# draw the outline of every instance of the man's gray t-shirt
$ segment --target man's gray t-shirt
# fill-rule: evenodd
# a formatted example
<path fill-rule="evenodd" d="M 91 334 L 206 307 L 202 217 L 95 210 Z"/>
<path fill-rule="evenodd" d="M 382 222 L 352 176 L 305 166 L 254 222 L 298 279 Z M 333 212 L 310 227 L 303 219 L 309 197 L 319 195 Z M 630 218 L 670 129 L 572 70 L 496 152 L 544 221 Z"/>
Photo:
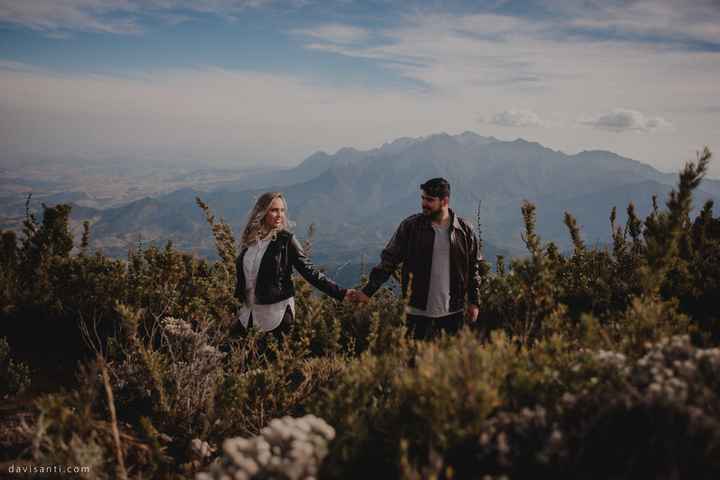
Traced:
<path fill-rule="evenodd" d="M 420 315 L 430 317 L 440 317 L 456 313 L 449 311 L 450 297 L 450 253 L 449 226 L 442 227 L 434 224 L 431 225 L 435 231 L 432 258 L 431 270 L 426 308 L 422 310 L 408 305 L 407 313 L 415 315 Z"/>

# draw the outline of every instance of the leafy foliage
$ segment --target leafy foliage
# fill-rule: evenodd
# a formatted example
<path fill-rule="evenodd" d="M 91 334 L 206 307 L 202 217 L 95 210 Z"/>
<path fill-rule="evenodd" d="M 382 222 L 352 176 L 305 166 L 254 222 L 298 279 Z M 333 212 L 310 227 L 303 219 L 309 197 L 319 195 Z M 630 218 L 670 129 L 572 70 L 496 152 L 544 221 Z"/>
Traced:
<path fill-rule="evenodd" d="M 30 383 L 30 372 L 29 368 L 25 363 L 14 360 L 10 355 L 10 348 L 8 343 L 5 338 L 0 338 L 0 398 L 21 393 L 29 387 Z"/>
<path fill-rule="evenodd" d="M 280 340 L 235 326 L 234 270 L 235 242 L 229 225 L 216 221 L 208 206 L 198 199 L 213 233 L 221 261 L 212 263 L 167 246 L 130 249 L 126 262 L 88 252 L 89 225 L 76 255 L 67 239 L 69 206 L 45 207 L 41 224 L 29 210 L 20 240 L 14 232 L 1 232 L 0 324 L 11 345 L 33 345 L 41 331 L 86 362 L 79 387 L 38 399 L 34 423 L 27 426 L 28 455 L 37 461 L 68 464 L 87 462 L 96 478 L 127 470 L 127 476 L 169 478 L 207 472 L 201 479 L 241 470 L 247 478 L 303 478 L 317 474 L 321 478 L 503 478 L 548 475 L 560 478 L 632 478 L 649 475 L 658 478 L 716 478 L 720 472 L 720 298 L 720 222 L 709 201 L 692 220 L 692 195 L 707 170 L 710 154 L 706 149 L 681 172 L 678 185 L 662 209 L 654 198 L 655 209 L 642 220 L 628 204 L 626 225 L 616 225 L 616 209 L 610 213 L 611 246 L 588 246 L 570 211 L 564 217 L 574 249 L 564 254 L 552 243 L 544 244 L 536 231 L 535 206 L 525 201 L 521 208 L 528 257 L 506 261 L 498 257 L 495 272 L 483 264 L 480 321 L 456 335 L 422 343 L 406 337 L 403 301 L 384 288 L 366 305 L 350 305 L 317 296 L 304 280 L 295 278 L 297 315 L 291 332 Z M 290 439 L 308 430 L 283 417 L 313 415 L 336 431 L 301 454 L 294 452 Z M 285 471 L 267 463 L 271 457 L 290 465 L 289 457 L 309 460 Z M 0 342 L 0 375 L 7 364 L 7 348 Z"/>

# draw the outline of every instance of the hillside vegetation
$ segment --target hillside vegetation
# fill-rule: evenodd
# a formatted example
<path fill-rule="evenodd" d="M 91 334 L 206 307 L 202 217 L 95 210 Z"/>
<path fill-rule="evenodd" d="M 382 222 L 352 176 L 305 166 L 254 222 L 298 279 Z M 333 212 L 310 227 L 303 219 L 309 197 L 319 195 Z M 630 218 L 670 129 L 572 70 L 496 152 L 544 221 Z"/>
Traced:
<path fill-rule="evenodd" d="M 41 221 L 28 211 L 22 235 L 3 231 L 0 255 L 0 335 L 8 339 L 0 345 L 0 393 L 10 398 L 27 388 L 28 366 L 12 358 L 17 351 L 32 368 L 34 355 L 71 355 L 79 361 L 77 385 L 35 398 L 28 422 L 5 435 L 0 462 L 91 466 L 87 478 L 335 478 L 570 478 L 720 478 L 720 221 L 708 201 L 692 219 L 692 197 L 707 169 L 711 154 L 706 150 L 680 173 L 677 187 L 644 218 L 639 218 L 632 204 L 626 206 L 627 223 L 616 224 L 617 211 L 607 212 L 613 243 L 607 247 L 588 247 L 571 213 L 564 216 L 574 250 L 566 255 L 553 243 L 544 243 L 537 233 L 535 206 L 525 201 L 521 209 L 527 257 L 483 265 L 480 320 L 457 335 L 420 343 L 406 338 L 402 300 L 384 288 L 366 305 L 356 306 L 317 296 L 303 279 L 296 278 L 297 318 L 291 335 L 278 344 L 259 334 L 240 335 L 234 325 L 235 242 L 231 229 L 198 200 L 214 236 L 220 261 L 210 262 L 173 248 L 133 248 L 124 261 L 88 251 L 90 228 L 75 248 L 68 227 L 69 206 L 45 207 Z"/>

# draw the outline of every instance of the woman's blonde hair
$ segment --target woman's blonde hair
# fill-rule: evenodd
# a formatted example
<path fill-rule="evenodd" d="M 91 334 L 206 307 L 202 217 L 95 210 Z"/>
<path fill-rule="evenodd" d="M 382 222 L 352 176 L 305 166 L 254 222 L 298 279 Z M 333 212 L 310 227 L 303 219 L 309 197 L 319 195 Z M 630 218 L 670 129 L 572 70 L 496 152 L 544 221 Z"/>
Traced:
<path fill-rule="evenodd" d="M 251 245 L 271 233 L 275 234 L 279 231 L 288 229 L 289 225 L 287 203 L 281 192 L 266 192 L 259 197 L 251 211 L 241 237 L 241 248 L 247 247 Z M 264 221 L 271 204 L 277 198 L 281 198 L 285 210 L 284 218 L 281 226 L 270 229 L 265 225 Z"/>

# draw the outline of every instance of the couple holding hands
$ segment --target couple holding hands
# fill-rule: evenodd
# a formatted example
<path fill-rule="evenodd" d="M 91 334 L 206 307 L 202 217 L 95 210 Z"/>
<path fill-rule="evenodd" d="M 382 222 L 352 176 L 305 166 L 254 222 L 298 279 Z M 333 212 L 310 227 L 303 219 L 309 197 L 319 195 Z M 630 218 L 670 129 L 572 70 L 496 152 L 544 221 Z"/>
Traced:
<path fill-rule="evenodd" d="M 480 255 L 477 238 L 471 226 L 449 209 L 450 185 L 444 178 L 432 178 L 420 186 L 422 211 L 403 220 L 381 254 L 381 262 L 372 269 L 367 283 L 361 290 L 341 288 L 312 264 L 294 235 L 288 231 L 287 205 L 282 193 L 269 192 L 260 196 L 251 212 L 241 238 L 241 250 L 237 259 L 237 281 L 235 295 L 241 303 L 238 321 L 246 328 L 252 327 L 279 337 L 290 331 L 295 313 L 294 290 L 291 275 L 293 268 L 315 287 L 330 297 L 357 302 L 366 302 L 402 263 L 402 292 L 405 297 L 412 277 L 412 286 L 407 308 L 407 331 L 416 339 L 429 339 L 441 331 L 453 333 L 460 329 L 466 319 L 475 323 L 479 310 Z"/>

